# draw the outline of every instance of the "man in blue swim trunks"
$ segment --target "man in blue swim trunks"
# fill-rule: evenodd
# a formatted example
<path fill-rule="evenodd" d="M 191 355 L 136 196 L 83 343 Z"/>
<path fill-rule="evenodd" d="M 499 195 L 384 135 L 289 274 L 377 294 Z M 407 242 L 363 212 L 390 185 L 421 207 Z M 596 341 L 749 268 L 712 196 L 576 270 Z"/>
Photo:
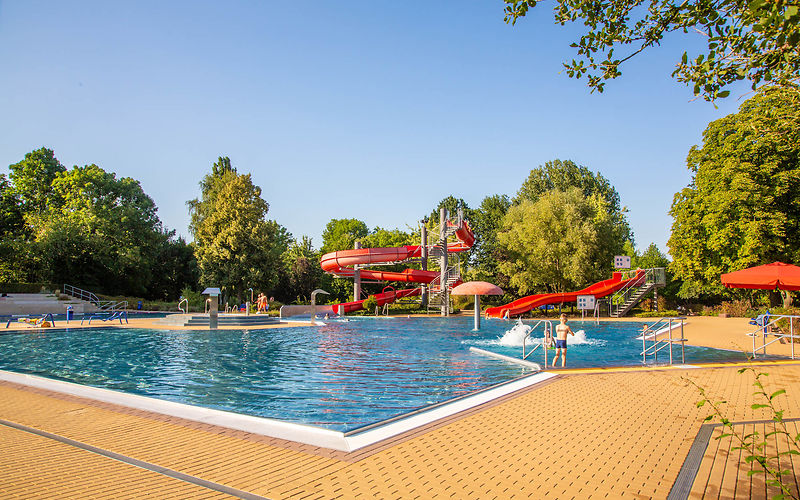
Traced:
<path fill-rule="evenodd" d="M 556 352 L 552 366 L 556 366 L 556 362 L 561 355 L 561 366 L 565 367 L 566 362 L 567 342 L 567 335 L 574 335 L 574 333 L 567 324 L 567 318 L 566 314 L 561 314 L 560 319 L 560 324 L 556 326 Z"/>

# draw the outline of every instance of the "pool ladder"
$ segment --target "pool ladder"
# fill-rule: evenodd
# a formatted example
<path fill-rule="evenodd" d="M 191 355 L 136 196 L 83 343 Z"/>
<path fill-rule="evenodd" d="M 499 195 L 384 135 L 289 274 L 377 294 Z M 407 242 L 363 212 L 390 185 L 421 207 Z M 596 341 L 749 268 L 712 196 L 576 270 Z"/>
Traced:
<path fill-rule="evenodd" d="M 687 341 L 684 334 L 684 326 L 686 318 L 682 317 L 664 317 L 642 330 L 641 334 L 642 344 L 642 352 L 641 352 L 643 364 L 647 364 L 647 360 L 648 356 L 652 356 L 654 365 L 658 363 L 658 352 L 664 349 L 668 349 L 669 363 L 670 365 L 674 364 L 673 353 L 673 344 L 679 344 L 681 348 L 681 363 L 685 365 L 685 344 Z M 673 330 L 680 328 L 680 337 L 673 337 Z M 648 346 L 648 341 L 653 342 Z"/>
<path fill-rule="evenodd" d="M 554 329 L 553 322 L 549 320 L 540 320 L 532 326 L 530 331 L 525 336 L 523 339 L 523 344 L 522 359 L 524 360 L 539 348 L 541 347 L 543 351 L 544 362 L 544 366 L 548 367 L 548 348 L 553 342 L 553 335 Z M 526 343 L 530 337 L 532 337 L 536 330 L 541 324 L 543 328 L 543 338 L 541 344 L 535 344 L 531 350 L 526 352 Z"/>

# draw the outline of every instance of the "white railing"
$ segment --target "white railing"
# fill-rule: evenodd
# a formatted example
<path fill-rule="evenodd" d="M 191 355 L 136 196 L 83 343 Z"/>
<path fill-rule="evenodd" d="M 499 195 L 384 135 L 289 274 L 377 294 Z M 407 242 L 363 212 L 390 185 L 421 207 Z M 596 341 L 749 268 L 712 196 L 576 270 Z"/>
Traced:
<path fill-rule="evenodd" d="M 543 349 L 544 362 L 544 366 L 547 367 L 548 359 L 548 348 L 553 341 L 553 336 L 554 328 L 551 320 L 539 320 L 532 326 L 530 331 L 523 337 L 522 354 L 523 361 L 540 347 Z M 535 344 L 531 350 L 526 352 L 526 344 L 528 340 L 539 326 L 539 324 L 543 326 L 542 336 L 542 344 Z M 522 324 L 521 319 L 517 321 Z"/>
<path fill-rule="evenodd" d="M 188 298 L 184 298 L 178 302 L 178 310 L 183 312 L 181 313 L 186 314 L 188 313 Z M 181 307 L 181 304 L 185 304 L 185 309 Z"/>
<path fill-rule="evenodd" d="M 687 318 L 681 317 L 663 317 L 648 327 L 646 324 L 641 333 L 641 337 L 643 344 L 643 349 L 641 353 L 643 357 L 643 363 L 646 364 L 648 356 L 652 356 L 654 364 L 658 362 L 657 357 L 659 351 L 668 348 L 669 356 L 669 365 L 673 364 L 673 345 L 679 343 L 681 347 L 681 363 L 685 364 L 685 343 L 687 340 L 684 335 L 684 323 Z M 673 337 L 673 330 L 680 328 L 680 337 Z M 648 340 L 653 342 L 649 347 L 647 344 Z"/>
<path fill-rule="evenodd" d="M 765 314 L 753 319 L 753 323 L 758 327 L 752 332 L 745 335 L 752 337 L 753 353 L 754 358 L 760 350 L 766 356 L 766 347 L 776 342 L 784 343 L 785 339 L 789 339 L 791 351 L 791 359 L 794 359 L 794 339 L 799 337 L 794 335 L 794 320 L 800 320 L 800 316 L 790 315 L 779 315 Z M 778 323 L 785 319 L 788 323 L 788 333 L 784 332 Z M 756 336 L 762 336 L 762 346 L 756 347 Z M 776 338 L 769 342 L 765 339 L 770 335 Z"/>
<path fill-rule="evenodd" d="M 97 306 L 100 311 L 107 312 L 114 312 L 127 310 L 129 302 L 125 301 L 101 300 L 93 293 L 71 285 L 64 284 L 62 292 L 77 299 L 89 302 Z"/>
<path fill-rule="evenodd" d="M 63 284 L 63 293 L 78 299 L 90 302 L 100 307 L 100 299 L 93 293 L 74 286 L 67 284 Z"/>

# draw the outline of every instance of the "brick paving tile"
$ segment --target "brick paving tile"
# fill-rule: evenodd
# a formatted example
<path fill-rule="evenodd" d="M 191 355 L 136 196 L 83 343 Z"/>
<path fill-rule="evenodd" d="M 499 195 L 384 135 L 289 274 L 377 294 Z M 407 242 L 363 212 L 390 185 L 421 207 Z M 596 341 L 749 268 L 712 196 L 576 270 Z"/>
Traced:
<path fill-rule="evenodd" d="M 488 408 L 443 423 L 426 432 L 375 447 L 374 451 L 324 456 L 306 447 L 301 452 L 279 442 L 210 426 L 190 425 L 179 419 L 156 417 L 82 400 L 65 398 L 0 384 L 0 418 L 35 427 L 108 450 L 272 498 L 355 498 L 430 497 L 519 498 L 547 496 L 557 498 L 645 498 L 666 496 L 707 413 L 693 404 L 699 399 L 698 391 L 681 379 L 681 375 L 703 385 L 714 398 L 725 399 L 731 420 L 764 418 L 750 408 L 753 381 L 731 368 L 562 375 L 558 380 Z M 736 457 L 719 457 L 713 442 L 706 453 L 690 498 L 698 498 L 700 484 L 708 494 L 714 488 L 724 496 L 732 491 L 764 496 L 767 492 L 762 477 L 743 482 L 744 469 L 736 465 Z M 12 496 L 21 491 L 9 487 L 8 476 L 36 471 L 36 488 L 84 469 L 88 459 L 81 454 L 73 468 L 61 462 L 54 472 L 38 471 L 36 457 L 46 460 L 49 445 L 39 442 L 33 449 L 20 450 L 8 469 L 0 467 L 0 489 Z M 796 395 L 800 390 L 800 367 L 796 365 L 768 366 L 770 387 L 783 387 Z M 784 398 L 785 417 L 800 416 L 798 398 Z M 152 491 L 173 492 L 171 485 L 163 484 Z M 6 456 L 10 446 L 3 440 L 0 447 Z M 216 492 L 204 490 L 203 495 L 217 496 Z M 87 453 L 59 444 L 75 453 Z"/>

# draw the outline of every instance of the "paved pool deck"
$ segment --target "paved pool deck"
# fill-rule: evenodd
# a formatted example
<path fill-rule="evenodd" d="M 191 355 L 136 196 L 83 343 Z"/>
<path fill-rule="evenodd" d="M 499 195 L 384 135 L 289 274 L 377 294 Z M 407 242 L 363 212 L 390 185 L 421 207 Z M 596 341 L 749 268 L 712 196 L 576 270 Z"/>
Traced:
<path fill-rule="evenodd" d="M 693 464 L 682 498 L 768 498 L 778 491 L 767 486 L 762 473 L 750 477 L 730 439 L 714 440 L 720 431 L 704 422 L 709 408 L 695 405 L 701 397 L 693 382 L 705 388 L 711 398 L 728 401 L 722 406 L 727 417 L 744 430 L 771 430 L 765 410 L 753 410 L 753 376 L 738 373 L 740 365 L 720 364 L 693 367 L 556 370 L 554 379 L 351 453 L 333 451 L 4 382 L 0 384 L 0 498 L 361 498 L 666 498 L 687 480 L 687 460 Z M 770 393 L 782 387 L 788 393 L 775 398 L 786 419 L 800 418 L 800 361 L 776 361 L 745 365 L 770 374 L 763 379 Z M 728 345 L 747 331 L 746 321 L 717 321 L 719 317 L 693 323 L 698 331 L 686 331 L 692 344 L 705 335 Z M 800 462 L 789 457 L 780 465 L 788 472 L 796 495 Z"/>

